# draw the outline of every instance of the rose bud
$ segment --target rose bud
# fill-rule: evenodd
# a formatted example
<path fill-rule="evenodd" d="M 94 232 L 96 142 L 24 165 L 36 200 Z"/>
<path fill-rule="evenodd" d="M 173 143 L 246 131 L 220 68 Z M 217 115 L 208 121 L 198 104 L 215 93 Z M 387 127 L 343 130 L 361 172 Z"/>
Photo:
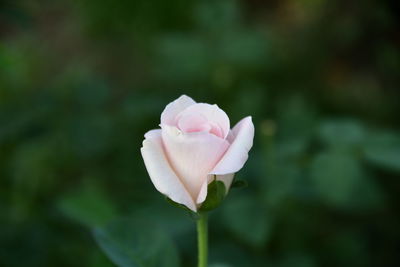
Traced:
<path fill-rule="evenodd" d="M 141 152 L 147 170 L 152 182 L 157 190 L 173 201 L 183 205 L 196 213 L 208 199 L 208 191 L 216 191 L 219 187 L 210 190 L 209 185 L 214 182 L 218 182 L 224 189 L 224 195 L 228 192 L 235 173 L 241 169 L 247 160 L 249 151 L 253 145 L 254 127 L 251 117 L 245 117 L 230 130 L 230 122 L 226 113 L 217 106 L 204 103 L 197 103 L 190 97 L 183 95 L 176 100 L 167 105 L 161 115 L 161 129 L 152 130 L 146 133 Z M 207 206 L 213 207 L 212 201 L 207 201 L 212 204 Z"/>

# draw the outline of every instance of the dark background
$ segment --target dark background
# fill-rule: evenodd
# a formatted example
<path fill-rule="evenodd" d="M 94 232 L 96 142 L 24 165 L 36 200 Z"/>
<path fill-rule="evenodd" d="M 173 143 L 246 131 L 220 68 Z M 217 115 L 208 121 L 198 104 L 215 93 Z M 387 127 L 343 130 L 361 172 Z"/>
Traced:
<path fill-rule="evenodd" d="M 155 246 L 151 238 L 139 241 L 131 231 L 140 231 L 158 238 L 149 227 L 141 228 L 139 221 L 157 224 L 172 238 L 174 245 L 163 257 L 180 257 L 181 266 L 196 266 L 196 239 L 194 221 L 183 211 L 169 205 L 151 184 L 139 152 L 145 131 L 158 127 L 160 115 L 166 104 L 185 93 L 200 102 L 216 103 L 227 112 L 233 124 L 245 116 L 252 114 L 256 129 L 254 144 L 247 165 L 235 176 L 248 182 L 247 189 L 232 190 L 222 206 L 210 215 L 210 262 L 222 266 L 400 266 L 400 90 L 400 41 L 398 1 L 339 1 L 317 0 L 249 1 L 127 0 L 0 1 L 0 266 L 114 266 L 97 245 L 92 232 L 116 220 L 124 227 L 125 236 L 133 238 L 128 250 L 143 247 L 144 255 Z"/>

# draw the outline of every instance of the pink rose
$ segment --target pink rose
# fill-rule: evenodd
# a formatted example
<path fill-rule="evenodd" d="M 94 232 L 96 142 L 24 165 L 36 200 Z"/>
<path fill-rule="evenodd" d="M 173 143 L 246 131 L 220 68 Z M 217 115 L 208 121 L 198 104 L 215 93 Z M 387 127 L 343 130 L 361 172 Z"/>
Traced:
<path fill-rule="evenodd" d="M 168 105 L 161 114 L 161 129 L 152 130 L 146 133 L 141 152 L 150 178 L 157 190 L 175 202 L 182 204 L 195 212 L 207 198 L 207 186 L 215 178 L 223 182 L 227 191 L 232 183 L 234 174 L 242 168 L 248 157 L 248 153 L 252 146 L 254 134 L 254 126 L 250 117 L 243 118 L 234 128 L 230 130 L 230 122 L 226 113 L 217 106 L 204 103 L 197 103 L 188 96 L 183 95 Z"/>

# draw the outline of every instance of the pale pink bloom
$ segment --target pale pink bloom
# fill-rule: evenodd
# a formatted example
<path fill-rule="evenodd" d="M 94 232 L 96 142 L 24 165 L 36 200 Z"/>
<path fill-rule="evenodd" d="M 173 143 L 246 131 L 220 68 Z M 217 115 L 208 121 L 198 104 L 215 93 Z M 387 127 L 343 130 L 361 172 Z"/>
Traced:
<path fill-rule="evenodd" d="M 152 130 L 146 133 L 141 152 L 150 178 L 157 190 L 175 202 L 182 204 L 194 211 L 198 209 L 207 197 L 207 186 L 215 178 L 223 182 L 228 190 L 232 182 L 234 174 L 242 168 L 248 157 L 248 153 L 252 146 L 254 134 L 254 126 L 250 117 L 244 118 L 231 129 L 229 119 L 225 112 L 217 106 L 204 103 L 197 103 L 190 97 L 183 95 L 176 100 L 167 105 L 161 115 L 161 129 Z"/>

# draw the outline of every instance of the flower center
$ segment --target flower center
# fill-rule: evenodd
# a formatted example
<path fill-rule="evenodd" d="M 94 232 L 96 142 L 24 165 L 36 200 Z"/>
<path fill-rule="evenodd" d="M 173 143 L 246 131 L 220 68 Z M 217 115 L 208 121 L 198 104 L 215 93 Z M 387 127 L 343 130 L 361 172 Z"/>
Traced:
<path fill-rule="evenodd" d="M 179 117 L 177 125 L 180 130 L 186 133 L 199 132 L 208 132 L 217 136 L 223 138 L 223 134 L 221 128 L 216 124 L 207 120 L 206 117 L 201 114 L 186 114 Z"/>

